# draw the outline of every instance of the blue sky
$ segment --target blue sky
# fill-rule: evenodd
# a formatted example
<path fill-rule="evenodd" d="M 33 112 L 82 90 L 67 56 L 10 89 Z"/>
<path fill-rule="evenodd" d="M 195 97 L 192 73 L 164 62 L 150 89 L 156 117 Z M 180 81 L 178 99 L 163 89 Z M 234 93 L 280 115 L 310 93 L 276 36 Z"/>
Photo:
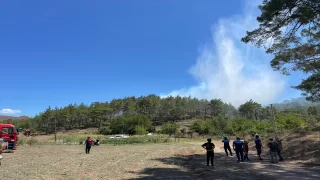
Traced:
<path fill-rule="evenodd" d="M 17 0 L 13 1 L 2 1 L 0 7 L 0 78 L 0 114 L 28 115 L 32 116 L 42 111 L 49 106 L 63 106 L 73 103 L 84 103 L 88 104 L 95 101 L 109 101 L 115 98 L 153 94 L 165 96 L 172 95 L 190 95 L 202 98 L 221 98 L 236 105 L 248 99 L 258 89 L 268 92 L 270 96 L 263 92 L 257 93 L 251 97 L 262 103 L 272 102 L 299 96 L 300 92 L 291 89 L 289 85 L 296 85 L 301 75 L 286 77 L 277 72 L 273 72 L 269 66 L 270 56 L 265 55 L 263 51 L 240 42 L 241 32 L 255 23 L 254 14 L 258 12 L 256 6 L 250 5 L 251 11 L 247 12 L 248 2 L 243 0 L 219 1 L 206 0 L 200 1 L 152 1 L 146 0 L 124 1 L 112 0 L 106 1 L 94 0 L 88 1 L 80 0 L 32 1 Z M 243 67 L 238 70 L 236 64 Z M 234 78 L 241 76 L 241 81 Z M 238 98 L 240 93 L 243 98 Z"/>

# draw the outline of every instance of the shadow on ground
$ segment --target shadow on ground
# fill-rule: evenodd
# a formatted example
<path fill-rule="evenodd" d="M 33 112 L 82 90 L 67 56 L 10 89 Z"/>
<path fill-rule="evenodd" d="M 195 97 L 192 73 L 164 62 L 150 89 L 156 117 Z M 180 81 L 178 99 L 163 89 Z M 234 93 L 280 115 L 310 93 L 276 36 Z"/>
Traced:
<path fill-rule="evenodd" d="M 283 162 L 276 164 L 270 163 L 270 159 L 266 158 L 262 161 L 257 160 L 256 156 L 251 157 L 252 161 L 240 163 L 237 164 L 236 157 L 226 157 L 224 153 L 215 153 L 215 166 L 206 166 L 206 158 L 205 154 L 177 155 L 169 158 L 153 159 L 153 160 L 161 162 L 168 165 L 176 165 L 180 168 L 161 168 L 153 167 L 147 168 L 138 173 L 139 178 L 134 178 L 143 180 L 146 179 L 213 179 L 222 180 L 227 179 L 238 180 L 242 180 L 277 179 L 285 180 L 288 179 L 293 180 L 297 179 L 302 180 L 307 180 L 320 179 L 320 166 L 315 166 L 307 167 Z"/>

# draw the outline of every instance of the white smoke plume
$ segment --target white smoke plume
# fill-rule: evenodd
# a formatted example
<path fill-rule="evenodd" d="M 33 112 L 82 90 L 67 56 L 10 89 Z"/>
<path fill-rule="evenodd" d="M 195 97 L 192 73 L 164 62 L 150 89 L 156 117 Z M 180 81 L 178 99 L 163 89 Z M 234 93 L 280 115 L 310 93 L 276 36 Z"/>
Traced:
<path fill-rule="evenodd" d="M 266 55 L 264 49 L 259 49 L 251 45 L 241 42 L 241 37 L 244 37 L 246 31 L 255 29 L 258 25 L 255 18 L 257 17 L 257 4 L 246 6 L 246 12 L 242 15 L 226 19 L 220 19 L 219 22 L 212 27 L 212 40 L 203 47 L 197 60 L 195 65 L 191 67 L 190 72 L 198 81 L 198 85 L 183 89 L 173 91 L 167 94 L 162 94 L 161 97 L 174 96 L 189 96 L 210 100 L 216 98 L 221 98 L 224 102 L 229 103 L 237 107 L 242 104 L 251 99 L 264 105 L 272 102 L 282 94 L 286 84 L 285 77 L 278 72 L 273 71 L 270 65 L 271 56 Z"/>

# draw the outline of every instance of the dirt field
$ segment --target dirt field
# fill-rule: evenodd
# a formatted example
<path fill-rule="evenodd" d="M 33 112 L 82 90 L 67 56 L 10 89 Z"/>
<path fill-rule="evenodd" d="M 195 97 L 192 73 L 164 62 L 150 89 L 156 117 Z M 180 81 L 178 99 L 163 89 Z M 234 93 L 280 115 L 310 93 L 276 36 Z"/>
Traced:
<path fill-rule="evenodd" d="M 92 147 L 92 154 L 84 154 L 84 145 L 53 145 L 31 146 L 22 146 L 14 153 L 7 153 L 3 154 L 2 166 L 0 166 L 0 173 L 2 176 L 1 180 L 24 179 L 28 179 L 32 180 L 41 179 L 99 179 L 248 179 L 246 180 L 255 179 L 320 179 L 320 166 L 307 167 L 290 162 L 285 162 L 277 164 L 270 164 L 267 157 L 263 162 L 257 160 L 253 150 L 250 157 L 254 161 L 237 164 L 236 157 L 226 157 L 222 150 L 222 145 L 217 145 L 215 156 L 215 167 L 207 167 L 205 161 L 204 150 L 200 148 L 201 142 L 183 142 L 185 143 L 164 144 L 129 145 L 117 146 L 106 146 Z"/>

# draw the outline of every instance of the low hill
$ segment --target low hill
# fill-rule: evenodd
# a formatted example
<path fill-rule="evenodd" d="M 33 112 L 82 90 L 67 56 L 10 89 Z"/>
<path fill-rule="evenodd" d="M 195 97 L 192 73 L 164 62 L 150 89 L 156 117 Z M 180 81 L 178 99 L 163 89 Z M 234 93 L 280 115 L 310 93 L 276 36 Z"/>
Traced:
<path fill-rule="evenodd" d="M 313 106 L 320 106 L 320 105 L 319 101 L 318 103 L 313 103 L 309 101 L 306 100 L 305 97 L 301 97 L 297 98 L 294 98 L 290 100 L 286 100 L 281 103 L 278 103 L 274 104 L 274 107 L 279 110 L 281 110 L 295 108 L 299 109 L 308 107 Z"/>
<path fill-rule="evenodd" d="M 17 117 L 13 116 L 6 116 L 0 115 L 0 121 L 11 119 L 16 120 L 22 120 L 29 119 L 29 117 L 27 116 L 21 116 Z"/>

